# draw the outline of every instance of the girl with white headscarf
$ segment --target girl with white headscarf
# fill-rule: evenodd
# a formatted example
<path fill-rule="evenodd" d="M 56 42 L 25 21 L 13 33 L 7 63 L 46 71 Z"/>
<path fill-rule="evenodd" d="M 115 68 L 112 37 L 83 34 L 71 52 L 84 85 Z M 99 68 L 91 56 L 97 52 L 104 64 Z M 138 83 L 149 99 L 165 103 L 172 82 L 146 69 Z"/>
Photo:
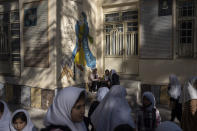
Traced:
<path fill-rule="evenodd" d="M 105 96 L 109 91 L 110 90 L 106 87 L 103 87 L 99 88 L 99 89 L 96 96 L 96 100 L 92 102 L 92 103 L 89 109 L 88 116 L 91 126 L 92 126 L 91 131 L 94 131 L 94 128 L 90 118 L 92 114 L 95 110 L 99 104 L 103 99 Z"/>
<path fill-rule="evenodd" d="M 181 97 L 182 99 L 182 103 L 184 104 L 183 109 L 183 113 L 182 117 L 181 126 L 184 131 L 192 131 L 197 129 L 197 123 L 196 125 L 197 121 L 197 77 L 193 77 L 192 79 L 185 83 L 185 85 L 183 89 Z"/>
<path fill-rule="evenodd" d="M 170 75 L 169 78 L 169 85 L 168 94 L 169 94 L 171 98 L 178 99 L 180 97 L 181 93 L 181 86 L 180 82 L 179 82 L 177 77 L 175 76 L 177 75 Z"/>
<path fill-rule="evenodd" d="M 169 80 L 168 93 L 170 97 L 170 101 L 171 115 L 171 121 L 174 121 L 175 117 L 176 119 L 176 116 L 179 121 L 180 122 L 181 122 L 182 112 L 182 104 L 180 102 L 181 89 L 181 85 L 177 77 L 175 76 L 177 75 L 170 75 L 169 78 Z"/>
<path fill-rule="evenodd" d="M 87 129 L 83 119 L 84 119 L 85 109 L 85 96 L 86 98 L 85 90 L 81 88 L 73 87 L 67 87 L 63 89 L 56 95 L 56 96 L 52 104 L 48 110 L 44 119 L 44 124 L 46 127 L 46 129 L 41 129 L 44 131 L 51 131 L 57 129 L 57 130 L 68 131 L 87 131 Z"/>
<path fill-rule="evenodd" d="M 103 87 L 99 88 L 99 89 L 97 93 L 97 97 L 96 95 L 98 101 L 101 102 L 102 100 L 109 91 L 110 90 L 106 87 Z"/>
<path fill-rule="evenodd" d="M 11 117 L 11 115 L 10 110 L 9 110 L 7 105 L 4 101 L 0 100 L 0 131 L 10 131 L 9 128 L 9 121 Z"/>
<path fill-rule="evenodd" d="M 119 76 L 113 68 L 110 72 L 111 80 L 111 86 L 116 85 L 120 85 Z"/>
<path fill-rule="evenodd" d="M 135 127 L 132 116 L 131 115 L 131 109 L 125 97 L 126 97 L 126 89 L 123 87 L 119 85 L 114 85 L 115 88 L 111 88 L 107 95 L 104 98 L 96 109 L 93 113 L 91 117 L 91 120 L 96 130 L 97 131 L 113 131 L 117 126 L 125 124 L 128 124 L 130 127 L 135 128 Z"/>
<path fill-rule="evenodd" d="M 10 131 L 38 131 L 33 124 L 30 118 L 29 114 L 26 110 L 22 109 L 19 109 L 17 110 L 13 113 L 9 123 Z"/>
<path fill-rule="evenodd" d="M 170 121 L 164 121 L 166 122 L 161 122 L 161 125 L 160 123 L 156 130 L 157 131 L 182 131 L 182 129 L 176 124 Z"/>
<path fill-rule="evenodd" d="M 137 123 L 136 122 L 137 127 L 137 131 L 151 131 L 155 129 L 159 124 L 161 120 L 161 118 L 158 110 L 157 110 L 155 105 L 156 105 L 155 99 L 154 95 L 150 92 L 144 92 L 143 95 L 142 100 L 143 106 L 138 110 L 137 111 L 136 121 Z"/>

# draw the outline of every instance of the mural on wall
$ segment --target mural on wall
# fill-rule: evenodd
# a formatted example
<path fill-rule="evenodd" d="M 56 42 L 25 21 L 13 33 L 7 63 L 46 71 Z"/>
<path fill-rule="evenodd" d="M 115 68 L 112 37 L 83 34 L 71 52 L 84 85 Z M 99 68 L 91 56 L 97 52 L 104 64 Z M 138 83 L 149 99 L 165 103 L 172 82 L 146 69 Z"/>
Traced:
<path fill-rule="evenodd" d="M 72 51 L 72 55 L 69 61 L 63 63 L 62 69 L 63 69 L 59 78 L 59 80 L 65 76 L 66 75 L 68 80 L 72 77 L 73 79 L 74 75 L 74 74 L 71 69 L 72 65 L 73 62 L 80 71 L 84 71 L 84 69 L 86 65 L 90 68 L 92 69 L 96 67 L 96 59 L 93 55 L 89 48 L 88 42 L 89 43 L 90 41 L 91 45 L 93 43 L 93 39 L 89 33 L 89 29 L 88 25 L 87 18 L 86 14 L 83 11 L 80 16 L 79 21 L 78 19 L 75 26 L 76 44 L 74 50 Z M 72 63 L 70 62 L 71 60 L 72 62 Z"/>
<path fill-rule="evenodd" d="M 83 11 L 80 16 L 80 20 L 78 21 L 77 22 L 75 26 L 76 38 L 76 45 L 74 49 L 72 54 L 72 58 L 77 66 L 82 72 L 83 70 L 86 65 L 92 69 L 96 67 L 96 59 L 91 52 L 89 48 L 88 41 L 88 39 L 90 43 L 93 43 L 93 39 L 90 35 L 89 33 L 89 29 L 88 25 L 87 18 L 86 14 Z"/>

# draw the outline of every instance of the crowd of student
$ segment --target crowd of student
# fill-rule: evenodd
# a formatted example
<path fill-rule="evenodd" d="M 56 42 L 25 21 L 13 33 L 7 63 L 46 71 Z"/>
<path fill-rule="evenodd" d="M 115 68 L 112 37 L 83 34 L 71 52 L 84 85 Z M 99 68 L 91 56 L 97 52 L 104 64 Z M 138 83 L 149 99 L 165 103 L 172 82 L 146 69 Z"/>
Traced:
<path fill-rule="evenodd" d="M 142 105 L 135 113 L 135 120 L 131 114 L 132 110 L 128 103 L 126 97 L 127 93 L 125 88 L 119 84 L 119 80 L 115 71 L 116 70 L 111 70 L 109 76 L 110 81 L 100 82 L 99 88 L 97 90 L 96 100 L 92 102 L 88 113 L 88 117 L 85 117 L 85 105 L 87 96 L 87 92 L 84 88 L 74 87 L 67 87 L 62 89 L 55 97 L 52 104 L 49 108 L 44 118 L 44 122 L 45 128 L 41 129 L 41 131 L 183 131 L 193 131 L 197 129 L 197 85 L 197 77 L 193 78 L 187 82 L 182 89 L 180 85 L 176 76 L 170 76 L 170 82 L 168 90 L 168 94 L 170 95 L 172 103 L 174 103 L 175 107 L 176 108 L 172 108 L 172 117 L 171 121 L 167 121 L 161 122 L 161 117 L 159 111 L 156 107 L 155 96 L 150 92 L 144 92 L 142 98 Z M 18 110 L 11 114 L 5 102 L 0 99 L 0 131 L 35 131 L 39 130 L 32 124 L 28 112 L 22 109 Z M 182 118 L 179 119 L 181 123 L 181 128 L 173 122 L 175 116 L 177 118 L 180 112 L 176 114 L 177 108 L 180 106 L 175 105 L 180 102 L 178 101 L 182 101 L 183 107 L 183 111 Z M 112 81 L 114 78 L 117 82 L 113 83 Z M 116 75 L 112 75 L 115 73 Z M 115 78 L 111 77 L 114 76 Z"/>

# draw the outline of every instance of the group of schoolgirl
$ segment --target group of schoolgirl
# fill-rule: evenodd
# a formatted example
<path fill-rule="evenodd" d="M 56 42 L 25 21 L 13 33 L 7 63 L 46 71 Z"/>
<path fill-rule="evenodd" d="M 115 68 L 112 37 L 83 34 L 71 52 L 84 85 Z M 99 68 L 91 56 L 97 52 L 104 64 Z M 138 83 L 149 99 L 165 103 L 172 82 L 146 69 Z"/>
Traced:
<path fill-rule="evenodd" d="M 107 68 L 105 71 L 105 74 L 101 77 L 98 76 L 97 72 L 97 68 L 94 68 L 92 71 L 92 72 L 89 77 L 89 91 L 92 92 L 92 91 L 94 92 L 98 91 L 99 88 L 103 86 L 104 83 L 108 88 L 109 88 L 114 85 L 120 84 L 119 80 L 119 76 L 113 68 L 110 72 Z"/>
<path fill-rule="evenodd" d="M 88 117 L 85 117 L 85 105 L 87 96 L 86 92 L 84 88 L 74 87 L 67 87 L 61 90 L 56 96 L 52 104 L 49 108 L 44 119 L 45 128 L 41 129 L 41 131 L 182 131 L 177 125 L 173 123 L 168 121 L 164 122 L 160 122 L 161 120 L 159 113 L 155 105 L 155 100 L 154 95 L 150 92 L 144 92 L 142 99 L 142 107 L 140 107 L 136 114 L 136 119 L 134 120 L 131 114 L 132 110 L 126 98 L 127 92 L 125 88 L 119 84 L 115 84 L 109 89 L 106 85 L 102 85 L 98 90 L 96 97 L 96 102 L 94 101 L 90 107 L 88 113 Z"/>
<path fill-rule="evenodd" d="M 95 105 L 91 105 L 88 113 L 88 117 L 85 117 L 85 105 L 87 96 L 86 92 L 84 88 L 76 87 L 67 87 L 58 92 L 54 99 L 52 104 L 49 108 L 44 118 L 44 122 L 45 128 L 41 129 L 41 131 L 104 131 L 182 131 L 177 125 L 172 122 L 167 121 L 162 123 L 161 120 L 158 109 L 156 108 L 156 104 L 154 95 L 150 92 L 144 92 L 142 99 L 142 105 L 139 109 L 135 114 L 136 116 L 134 120 L 131 114 L 132 110 L 128 103 L 126 98 L 127 92 L 125 88 L 119 84 L 114 84 L 116 85 L 112 85 L 110 89 L 105 86 L 101 86 L 98 90 L 96 97 L 97 101 Z M 12 116 L 5 102 L 1 101 L 1 105 L 0 116 L 0 131 L 30 131 L 35 130 L 34 126 L 31 121 L 28 113 L 24 110 L 18 110 L 14 112 Z"/>
<path fill-rule="evenodd" d="M 197 129 L 197 88 L 197 77 L 193 77 L 186 81 L 181 86 L 181 83 L 179 81 L 177 76 L 173 74 L 169 77 L 168 93 L 170 98 L 171 117 L 171 121 L 174 121 L 176 117 L 177 118 L 181 124 L 181 128 L 185 131 L 192 131 Z"/>

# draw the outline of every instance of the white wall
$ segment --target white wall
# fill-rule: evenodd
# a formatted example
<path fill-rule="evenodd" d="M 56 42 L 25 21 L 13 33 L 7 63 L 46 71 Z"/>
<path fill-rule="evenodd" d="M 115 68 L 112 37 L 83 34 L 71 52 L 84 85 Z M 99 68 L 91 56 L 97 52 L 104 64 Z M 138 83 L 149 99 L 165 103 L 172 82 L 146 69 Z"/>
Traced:
<path fill-rule="evenodd" d="M 176 74 L 181 83 L 183 83 L 188 79 L 195 75 L 197 75 L 197 61 L 194 59 L 176 59 L 174 60 L 140 60 L 139 69 L 140 73 L 139 74 L 139 79 L 143 82 L 141 83 L 149 84 L 153 84 L 164 85 L 168 84 L 169 80 L 169 75 L 172 74 Z"/>
<path fill-rule="evenodd" d="M 56 28 L 56 0 L 48 0 L 48 31 L 49 51 L 49 68 L 45 68 L 29 67 L 24 67 L 24 52 L 23 33 L 23 17 L 24 13 L 23 6 L 24 3 L 33 2 L 33 0 L 19 0 L 20 18 L 20 23 L 21 23 L 20 27 L 21 33 L 20 32 L 21 40 L 21 76 L 19 77 L 13 77 L 15 76 L 9 77 L 1 76 L 0 79 L 0 81 L 4 83 L 9 82 L 10 84 L 27 85 L 33 87 L 48 88 L 52 89 L 56 88 L 56 52 L 55 48 L 56 41 L 55 43 L 56 36 L 55 32 Z"/>

